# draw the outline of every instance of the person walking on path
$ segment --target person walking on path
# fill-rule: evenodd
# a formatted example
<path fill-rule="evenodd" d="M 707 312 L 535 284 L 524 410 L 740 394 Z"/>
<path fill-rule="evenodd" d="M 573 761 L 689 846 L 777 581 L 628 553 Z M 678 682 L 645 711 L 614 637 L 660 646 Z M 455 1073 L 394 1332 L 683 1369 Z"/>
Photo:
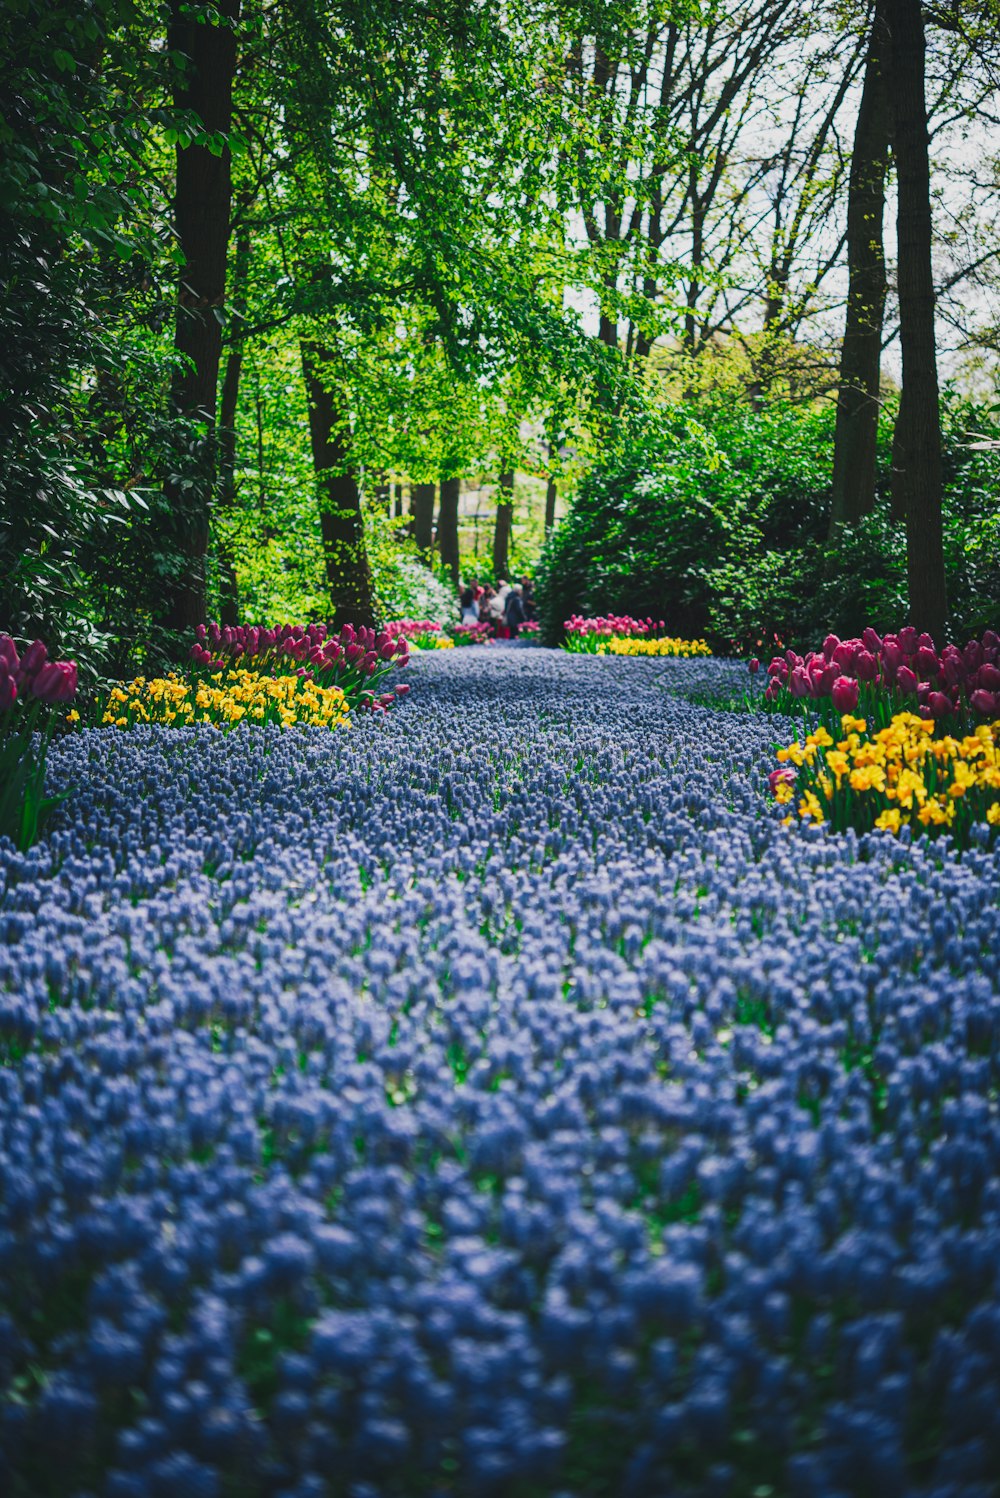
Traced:
<path fill-rule="evenodd" d="M 509 586 L 504 579 L 499 579 L 496 591 L 489 601 L 487 608 L 488 616 L 497 638 L 504 639 L 508 638 L 508 633 L 505 616 L 506 608 L 506 599 L 510 591 Z"/>
<path fill-rule="evenodd" d="M 460 598 L 461 616 L 461 623 L 479 622 L 480 613 L 479 606 L 472 586 L 465 588 Z"/>
<path fill-rule="evenodd" d="M 511 639 L 516 639 L 521 625 L 525 622 L 527 616 L 524 605 L 521 585 L 515 584 L 510 590 L 506 598 L 504 615 Z"/>

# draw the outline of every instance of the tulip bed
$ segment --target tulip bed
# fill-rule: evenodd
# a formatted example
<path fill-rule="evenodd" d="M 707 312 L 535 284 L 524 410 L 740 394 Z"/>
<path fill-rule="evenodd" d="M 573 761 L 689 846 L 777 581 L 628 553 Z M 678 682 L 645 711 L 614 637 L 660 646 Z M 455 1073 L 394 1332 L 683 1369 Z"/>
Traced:
<path fill-rule="evenodd" d="M 79 788 L 30 853 L 0 852 L 0 1490 L 18 1497 L 236 1498 L 683 1494 L 988 1498 L 1000 1465 L 1000 852 L 994 839 L 957 854 L 948 843 L 785 825 L 766 788 L 786 719 L 712 711 L 679 694 L 709 682 L 734 689 L 745 667 L 497 649 L 421 655 L 406 706 L 337 735 L 318 728 L 139 728 L 75 733 L 51 750 L 52 788 Z"/>

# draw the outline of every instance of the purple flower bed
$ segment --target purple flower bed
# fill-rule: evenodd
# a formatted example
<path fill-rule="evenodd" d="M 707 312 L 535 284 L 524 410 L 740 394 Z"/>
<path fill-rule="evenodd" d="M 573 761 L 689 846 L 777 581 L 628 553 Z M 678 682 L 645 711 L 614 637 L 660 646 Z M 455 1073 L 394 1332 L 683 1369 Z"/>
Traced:
<path fill-rule="evenodd" d="M 1000 851 L 781 827 L 766 790 L 780 719 L 714 712 L 661 690 L 673 663 L 496 649 L 421 656 L 407 707 L 341 735 L 310 729 L 88 731 L 51 751 L 53 785 L 82 787 L 35 850 L 0 853 L 0 1491 L 107 1498 L 679 1494 L 988 1498 L 1000 1466 Z"/>

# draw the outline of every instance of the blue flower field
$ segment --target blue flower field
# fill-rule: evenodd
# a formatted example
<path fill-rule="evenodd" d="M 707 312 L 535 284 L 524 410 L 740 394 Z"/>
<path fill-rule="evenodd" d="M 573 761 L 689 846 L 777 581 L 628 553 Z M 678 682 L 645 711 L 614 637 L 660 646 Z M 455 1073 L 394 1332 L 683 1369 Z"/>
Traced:
<path fill-rule="evenodd" d="M 684 696 L 741 691 L 745 667 L 710 661 L 637 660 L 496 647 L 421 655 L 406 704 L 347 729 L 107 729 L 70 736 L 51 752 L 53 782 L 75 791 L 31 853 L 0 850 L 0 1491 L 21 1498 L 412 1498 L 718 1494 L 722 1498 L 991 1498 L 1000 1466 L 1000 848 L 985 841 L 958 857 L 947 845 L 783 826 L 766 790 L 783 719 L 708 708 Z"/>

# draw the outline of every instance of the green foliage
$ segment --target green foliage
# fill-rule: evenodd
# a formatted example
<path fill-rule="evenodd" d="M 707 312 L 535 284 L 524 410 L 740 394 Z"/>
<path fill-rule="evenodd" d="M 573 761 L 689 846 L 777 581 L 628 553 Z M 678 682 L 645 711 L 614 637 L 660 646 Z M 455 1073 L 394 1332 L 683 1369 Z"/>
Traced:
<path fill-rule="evenodd" d="M 785 645 L 812 645 L 830 631 L 851 636 L 870 623 L 880 630 L 899 628 L 907 607 L 904 527 L 891 516 L 889 497 L 892 410 L 885 410 L 880 434 L 878 497 L 874 511 L 829 547 L 827 537 L 834 407 L 774 405 L 758 410 L 745 403 L 702 404 L 654 411 L 629 422 L 608 457 L 583 480 L 569 515 L 546 544 L 537 576 L 546 638 L 557 640 L 564 620 L 573 612 L 663 617 L 671 633 L 709 638 L 719 650 L 754 648 L 780 639 Z M 997 545 L 1000 522 L 1000 454 L 970 448 L 969 432 L 990 430 L 988 413 L 950 397 L 943 408 L 946 463 L 945 523 L 952 635 L 973 634 L 996 622 L 1000 601 L 1000 566 Z"/>
<path fill-rule="evenodd" d="M 11 0 L 0 13 L 0 328 L 0 620 L 22 638 L 40 634 L 78 661 L 85 681 L 108 669 L 116 639 L 140 636 L 143 603 L 155 594 L 156 578 L 144 563 L 124 564 L 124 550 L 148 504 L 141 482 L 155 431 L 157 398 L 166 378 L 170 356 L 149 332 L 157 316 L 156 264 L 162 256 L 155 231 L 149 136 L 154 121 L 158 63 L 147 44 L 150 19 L 134 0 L 90 0 L 39 7 L 26 0 Z"/>
<path fill-rule="evenodd" d="M 56 714 L 48 704 L 34 702 L 25 708 L 19 703 L 8 712 L 0 714 L 0 837 L 10 838 L 19 850 L 25 851 L 35 843 L 47 817 L 66 795 L 45 795 L 45 784 L 47 754 L 56 721 Z"/>

